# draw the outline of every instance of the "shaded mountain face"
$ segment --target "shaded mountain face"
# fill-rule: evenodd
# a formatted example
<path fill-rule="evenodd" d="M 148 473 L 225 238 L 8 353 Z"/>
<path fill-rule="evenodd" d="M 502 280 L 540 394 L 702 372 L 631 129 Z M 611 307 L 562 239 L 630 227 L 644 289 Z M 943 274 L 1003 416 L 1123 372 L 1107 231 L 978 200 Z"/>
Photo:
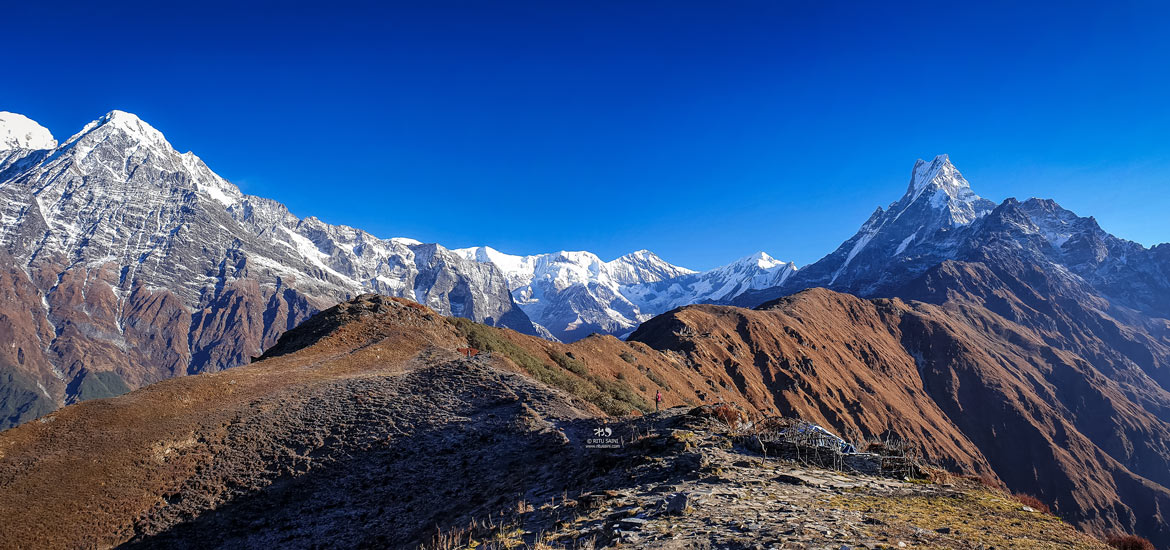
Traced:
<path fill-rule="evenodd" d="M 278 202 L 247 195 L 211 171 L 196 155 L 176 152 L 161 133 L 132 114 L 114 110 L 59 145 L 50 137 L 7 115 L 0 122 L 9 136 L 0 143 L 0 256 L 3 260 L 3 291 L 12 299 L 0 304 L 0 329 L 12 335 L 0 353 L 0 427 L 11 426 L 78 399 L 105 396 L 173 376 L 218 370 L 245 363 L 318 309 L 366 291 L 411 298 L 444 313 L 533 333 L 536 329 L 512 300 L 504 274 L 493 266 L 467 260 L 438 245 L 403 239 L 379 239 L 358 229 L 295 217 Z"/>
<path fill-rule="evenodd" d="M 753 415 L 777 409 L 822 423 L 850 436 L 900 434 L 932 459 L 992 478 L 1000 471 L 958 425 L 932 388 L 947 376 L 924 363 L 933 351 L 920 348 L 918 322 L 936 332 L 967 338 L 938 306 L 856 298 L 819 289 L 799 294 L 762 311 L 710 305 L 681 308 L 645 324 L 630 343 L 602 335 L 564 344 L 443 315 L 405 299 L 363 295 L 322 312 L 285 334 L 255 363 L 226 371 L 167 380 L 116 398 L 78 403 L 0 434 L 0 539 L 29 547 L 233 547 L 278 544 L 283 547 L 350 546 L 412 547 L 443 531 L 518 508 L 532 534 L 565 530 L 552 511 L 574 509 L 587 523 L 612 517 L 613 510 L 593 510 L 601 500 L 616 499 L 611 509 L 642 496 L 647 524 L 665 512 L 646 495 L 689 490 L 688 519 L 661 517 L 689 546 L 707 537 L 742 536 L 727 520 L 757 520 L 753 504 L 797 503 L 794 513 L 766 522 L 768 532 L 810 543 L 814 524 L 827 524 L 853 544 L 879 537 L 914 537 L 922 544 L 960 543 L 974 533 L 928 533 L 926 540 L 897 516 L 937 505 L 921 502 L 925 490 L 956 518 L 991 512 L 1021 528 L 996 534 L 1026 533 L 1026 524 L 1044 528 L 1050 547 L 1102 547 L 1056 522 L 1019 509 L 1000 493 L 967 499 L 963 489 L 863 478 L 852 481 L 831 472 L 793 471 L 815 487 L 792 485 L 789 463 L 763 460 L 726 435 L 726 425 L 673 411 L 643 419 L 601 419 L 615 401 L 651 413 L 654 392 L 664 393 L 663 408 L 706 401 L 728 403 Z M 629 442 L 623 450 L 589 450 L 584 444 L 604 425 Z M 753 495 L 729 503 L 705 495 L 751 485 Z M 855 512 L 878 505 L 892 515 L 875 524 Z M 456 351 L 470 344 L 490 352 L 467 360 Z M 1033 407 L 1034 386 L 1010 406 Z M 1008 377 L 995 385 L 1020 389 L 1019 379 Z M 616 534 L 604 529 L 594 534 L 607 541 Z M 832 501 L 848 486 L 848 502 Z M 838 534 L 815 541 L 839 544 Z M 657 532 L 646 524 L 639 537 Z"/>
<path fill-rule="evenodd" d="M 698 272 L 669 264 L 650 251 L 641 250 L 607 262 L 588 252 L 561 252 L 529 256 L 508 255 L 487 246 L 454 250 L 466 258 L 495 265 L 505 273 L 514 298 L 521 309 L 552 337 L 564 341 L 574 341 L 594 333 L 611 334 L 623 338 L 642 322 L 657 314 L 685 305 L 700 303 L 727 303 L 746 292 L 771 288 L 781 284 L 797 270 L 792 263 L 779 261 L 762 252 L 705 272 Z"/>

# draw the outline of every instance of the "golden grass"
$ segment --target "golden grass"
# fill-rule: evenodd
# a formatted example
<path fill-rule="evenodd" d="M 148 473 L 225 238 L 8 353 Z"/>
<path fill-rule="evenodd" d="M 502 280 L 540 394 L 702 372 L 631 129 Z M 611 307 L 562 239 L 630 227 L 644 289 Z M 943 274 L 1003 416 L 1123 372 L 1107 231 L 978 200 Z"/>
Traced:
<path fill-rule="evenodd" d="M 849 493 L 832 498 L 832 506 L 859 512 L 882 523 L 871 528 L 875 535 L 880 531 L 897 531 L 904 528 L 907 533 L 913 533 L 916 528 L 935 533 L 937 529 L 950 529 L 950 534 L 940 535 L 943 542 L 937 548 L 950 548 L 961 542 L 973 546 L 1004 548 L 1026 548 L 1039 550 L 1080 549 L 1108 550 L 1107 546 L 1072 527 L 1055 516 L 1039 512 L 1025 512 L 1023 507 L 1012 495 L 972 483 L 961 492 L 949 494 L 923 494 L 908 496 L 888 496 Z"/>

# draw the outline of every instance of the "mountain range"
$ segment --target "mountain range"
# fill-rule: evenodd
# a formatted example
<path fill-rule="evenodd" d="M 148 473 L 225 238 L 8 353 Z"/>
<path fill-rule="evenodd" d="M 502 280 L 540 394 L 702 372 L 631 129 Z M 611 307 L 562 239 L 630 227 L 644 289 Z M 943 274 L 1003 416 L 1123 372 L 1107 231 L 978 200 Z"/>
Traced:
<path fill-rule="evenodd" d="M 73 401 L 112 395 L 172 376 L 212 371 L 243 364 L 274 343 L 280 334 L 327 306 L 367 291 L 410 298 L 441 312 L 545 337 L 572 340 L 595 332 L 627 334 L 650 316 L 684 304 L 729 299 L 749 289 L 763 289 L 795 268 L 764 256 L 701 274 L 669 264 L 645 250 L 606 263 L 586 251 L 522 257 L 503 255 L 489 248 L 454 250 L 405 238 L 382 239 L 355 228 L 294 216 L 279 202 L 242 193 L 193 154 L 177 152 L 159 131 L 129 112 L 110 111 L 59 145 L 46 128 L 21 115 L 0 111 L 0 256 L 5 260 L 4 291 L 11 295 L 0 315 L 10 345 L 0 351 L 0 427 L 14 425 Z"/>
<path fill-rule="evenodd" d="M 6 263 L 0 274 L 0 338 L 0 427 L 16 426 L 22 440 L 52 447 L 54 428 L 26 422 L 70 403 L 118 394 L 168 378 L 223 370 L 254 359 L 299 373 L 317 363 L 269 363 L 275 356 L 300 352 L 348 369 L 378 369 L 384 352 L 410 369 L 434 366 L 421 350 L 467 346 L 500 353 L 498 366 L 583 398 L 604 414 L 647 411 L 654 391 L 664 391 L 669 404 L 733 403 L 752 413 L 797 416 L 861 437 L 905 437 L 929 460 L 1038 497 L 1067 519 L 1093 532 L 1137 532 L 1164 546 L 1170 541 L 1170 295 L 1170 244 L 1148 247 L 1110 235 L 1095 222 L 1046 199 L 990 201 L 979 196 L 945 154 L 915 164 L 903 197 L 873 213 L 856 234 L 820 260 L 801 268 L 760 253 L 703 273 L 675 266 L 644 249 L 608 262 L 587 251 L 514 256 L 485 246 L 453 250 L 408 239 L 380 239 L 357 229 L 297 217 L 275 201 L 245 195 L 190 153 L 177 153 L 159 132 L 129 113 L 112 111 L 59 145 L 46 130 L 20 115 L 0 113 L 0 255 Z M 368 295 L 329 310 L 331 305 L 368 292 L 407 298 L 425 306 L 418 314 L 404 301 L 376 301 Z M 219 407 L 221 387 L 194 380 L 186 386 Z M 116 405 L 139 415 L 150 405 L 123 398 Z M 372 323 L 387 307 L 396 312 L 387 326 Z M 312 345 L 326 337 L 342 356 Z"/>
<path fill-rule="evenodd" d="M 564 252 L 527 256 L 508 255 L 486 246 L 453 250 L 468 259 L 494 265 L 506 274 L 514 300 L 525 313 L 560 340 L 573 341 L 593 333 L 612 334 L 621 337 L 629 334 L 642 322 L 658 314 L 680 306 L 698 303 L 726 303 L 750 291 L 772 288 L 784 282 L 796 269 L 795 264 L 776 260 L 762 252 L 705 272 L 698 272 L 669 264 L 648 250 L 641 250 L 607 262 L 588 252 Z"/>

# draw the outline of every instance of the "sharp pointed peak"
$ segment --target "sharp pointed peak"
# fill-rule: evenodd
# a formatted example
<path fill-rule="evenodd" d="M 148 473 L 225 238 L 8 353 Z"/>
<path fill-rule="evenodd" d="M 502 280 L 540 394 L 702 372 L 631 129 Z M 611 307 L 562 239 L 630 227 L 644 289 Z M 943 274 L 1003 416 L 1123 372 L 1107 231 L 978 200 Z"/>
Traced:
<path fill-rule="evenodd" d="M 971 189 L 969 183 L 951 161 L 948 154 L 939 154 L 929 163 L 919 158 L 912 171 L 910 182 L 903 200 L 909 199 L 911 203 L 928 190 L 945 192 L 945 197 L 931 199 L 937 201 L 944 199 L 966 201 L 980 199 Z"/>
<path fill-rule="evenodd" d="M 912 171 L 911 179 L 908 194 L 916 194 L 924 189 L 932 183 L 936 183 L 941 179 L 954 180 L 954 184 L 961 187 L 970 187 L 946 154 L 939 154 L 929 163 L 921 159 L 917 160 Z"/>
<path fill-rule="evenodd" d="M 925 164 L 933 165 L 937 165 L 952 164 L 949 158 L 949 154 L 944 153 L 935 156 L 929 163 L 921 158 L 917 159 L 915 165 L 915 169 Z"/>

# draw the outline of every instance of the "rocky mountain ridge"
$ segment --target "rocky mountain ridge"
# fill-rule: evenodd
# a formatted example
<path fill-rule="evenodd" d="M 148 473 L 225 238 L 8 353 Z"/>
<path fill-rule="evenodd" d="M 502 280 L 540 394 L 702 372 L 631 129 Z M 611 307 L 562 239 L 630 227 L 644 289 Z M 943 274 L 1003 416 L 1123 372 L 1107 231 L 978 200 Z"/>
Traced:
<path fill-rule="evenodd" d="M 1050 199 L 1007 199 L 998 205 L 975 194 L 970 185 L 945 154 L 929 162 L 917 161 L 906 193 L 886 209 L 878 208 L 853 236 L 825 257 L 803 268 L 780 285 L 765 290 L 746 292 L 731 302 L 750 307 L 805 288 L 823 287 L 864 296 L 893 296 L 904 284 L 944 261 L 979 261 L 990 248 L 1062 274 L 1073 285 L 1085 284 L 1118 305 L 1165 317 L 1170 298 L 1170 244 L 1148 247 L 1116 237 L 1103 230 L 1092 217 L 1080 217 Z"/>
<path fill-rule="evenodd" d="M 6 112 L 0 119 L 0 184 L 0 250 L 15 270 L 7 275 L 21 289 L 0 312 L 0 318 L 11 327 L 13 346 L 0 352 L 0 426 L 14 425 L 81 398 L 111 395 L 161 379 L 240 365 L 276 341 L 280 334 L 329 304 L 365 292 L 408 297 L 441 312 L 548 337 L 572 340 L 597 332 L 625 335 L 654 314 L 688 303 L 725 301 L 751 289 L 765 288 L 785 279 L 796 267 L 761 255 L 701 274 L 669 264 L 645 250 L 606 263 L 584 251 L 522 257 L 505 255 L 488 248 L 453 250 L 404 238 L 380 239 L 359 229 L 327 224 L 314 217 L 297 218 L 278 202 L 245 194 L 215 173 L 193 153 L 177 153 L 162 133 L 133 114 L 115 110 L 92 122 L 60 145 L 45 128 L 22 116 Z"/>
<path fill-rule="evenodd" d="M 242 364 L 275 342 L 279 335 L 329 304 L 368 291 L 412 298 L 442 312 L 535 333 L 537 329 L 511 299 L 504 274 L 491 265 L 466 260 L 441 246 L 404 239 L 380 239 L 355 228 L 329 225 L 315 218 L 299 219 L 276 201 L 243 194 L 190 153 L 177 153 L 160 132 L 130 113 L 111 111 L 59 145 L 50 138 L 15 143 L 18 147 L 0 151 L 0 252 L 6 260 L 11 300 L 0 307 L 0 323 L 11 336 L 0 356 L 0 425 L 11 426 L 88 394 L 102 396 L 174 376 L 222 369 Z M 23 145 L 52 146 L 44 149 L 25 149 Z"/>

